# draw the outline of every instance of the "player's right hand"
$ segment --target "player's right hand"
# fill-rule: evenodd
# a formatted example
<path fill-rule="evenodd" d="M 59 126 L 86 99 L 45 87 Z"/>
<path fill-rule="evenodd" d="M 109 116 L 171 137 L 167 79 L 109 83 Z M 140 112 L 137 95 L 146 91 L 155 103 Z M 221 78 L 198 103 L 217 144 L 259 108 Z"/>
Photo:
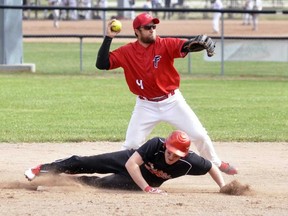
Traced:
<path fill-rule="evenodd" d="M 120 33 L 120 31 L 118 32 L 112 31 L 111 29 L 113 21 L 115 21 L 115 19 L 113 19 L 109 21 L 107 27 L 106 32 L 106 36 L 113 38 L 119 33 Z"/>
<path fill-rule="evenodd" d="M 158 188 L 155 188 L 148 186 L 145 188 L 145 192 L 152 194 L 156 194 L 167 195 L 167 192 Z"/>

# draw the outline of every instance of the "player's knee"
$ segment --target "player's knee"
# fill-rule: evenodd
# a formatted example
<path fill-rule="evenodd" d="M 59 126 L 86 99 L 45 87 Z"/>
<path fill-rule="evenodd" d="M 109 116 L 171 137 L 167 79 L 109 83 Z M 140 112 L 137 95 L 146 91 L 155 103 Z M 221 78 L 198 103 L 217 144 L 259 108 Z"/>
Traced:
<path fill-rule="evenodd" d="M 192 133 L 194 134 L 190 136 L 192 142 L 200 144 L 206 142 L 207 138 L 208 140 L 208 135 L 206 130 L 204 129 L 202 130 L 200 130 L 195 133 Z"/>
<path fill-rule="evenodd" d="M 68 159 L 69 163 L 79 163 L 81 161 L 81 157 L 77 155 L 74 155 L 72 156 Z"/>

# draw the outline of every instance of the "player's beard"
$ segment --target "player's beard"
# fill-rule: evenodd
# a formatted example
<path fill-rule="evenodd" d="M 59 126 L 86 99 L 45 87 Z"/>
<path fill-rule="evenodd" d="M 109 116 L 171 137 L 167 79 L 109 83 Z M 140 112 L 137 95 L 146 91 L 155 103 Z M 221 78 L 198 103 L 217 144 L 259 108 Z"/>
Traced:
<path fill-rule="evenodd" d="M 153 34 L 151 35 L 150 35 L 146 37 L 141 36 L 140 38 L 141 42 L 148 44 L 154 43 L 156 39 L 155 35 Z"/>

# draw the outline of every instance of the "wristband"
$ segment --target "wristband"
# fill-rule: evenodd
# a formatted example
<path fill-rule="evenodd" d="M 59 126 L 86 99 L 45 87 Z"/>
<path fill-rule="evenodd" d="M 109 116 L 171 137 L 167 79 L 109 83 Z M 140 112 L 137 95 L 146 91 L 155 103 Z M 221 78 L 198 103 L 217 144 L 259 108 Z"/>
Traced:
<path fill-rule="evenodd" d="M 152 188 L 152 187 L 148 185 L 149 186 L 146 186 L 144 190 L 145 192 L 149 192 Z"/>

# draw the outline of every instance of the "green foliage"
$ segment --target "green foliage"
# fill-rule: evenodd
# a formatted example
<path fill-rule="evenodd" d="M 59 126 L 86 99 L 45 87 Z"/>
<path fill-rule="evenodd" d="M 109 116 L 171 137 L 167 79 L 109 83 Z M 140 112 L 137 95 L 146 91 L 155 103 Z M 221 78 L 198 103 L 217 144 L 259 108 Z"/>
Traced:
<path fill-rule="evenodd" d="M 0 74 L 0 96 L 1 100 L 0 109 L 1 122 L 0 127 L 0 142 L 40 142 L 97 141 L 101 140 L 112 141 L 123 141 L 128 124 L 135 101 L 135 97 L 129 91 L 122 74 L 115 74 L 73 75 L 16 74 Z M 288 107 L 288 95 L 287 80 L 275 79 L 268 80 L 262 79 L 239 79 L 202 77 L 193 79 L 189 76 L 182 76 L 181 90 L 185 97 L 208 131 L 214 141 L 288 141 L 287 129 L 288 125 L 287 113 Z M 160 123 L 150 136 L 158 135 L 165 136 L 174 128 L 164 123 Z"/>

